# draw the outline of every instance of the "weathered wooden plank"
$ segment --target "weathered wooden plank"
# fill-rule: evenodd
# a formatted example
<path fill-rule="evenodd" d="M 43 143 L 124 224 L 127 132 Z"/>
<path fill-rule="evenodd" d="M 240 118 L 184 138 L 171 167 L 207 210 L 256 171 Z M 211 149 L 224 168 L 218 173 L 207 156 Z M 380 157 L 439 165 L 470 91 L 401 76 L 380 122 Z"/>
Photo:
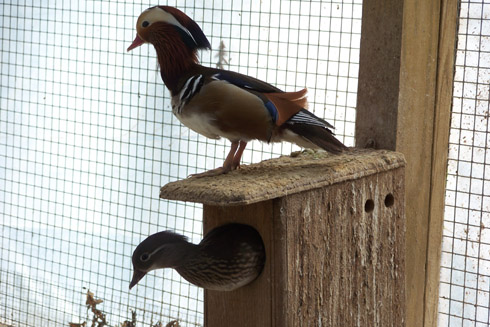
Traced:
<path fill-rule="evenodd" d="M 401 44 L 402 38 L 403 0 L 388 1 L 384 0 L 364 0 L 361 31 L 359 69 L 358 94 L 356 117 L 356 145 L 362 148 L 369 147 L 394 150 L 396 146 L 396 128 L 398 121 L 398 114 Z"/>
<path fill-rule="evenodd" d="M 404 189 L 402 168 L 392 172 L 376 174 L 365 178 L 307 192 L 300 193 L 276 200 L 281 202 L 281 214 L 285 216 L 287 235 L 287 309 L 287 318 L 288 326 L 405 326 L 404 241 Z M 365 204 L 372 200 L 372 206 Z"/>
<path fill-rule="evenodd" d="M 406 0 L 404 6 L 404 15 L 400 80 L 399 120 L 397 130 L 396 150 L 402 152 L 407 156 L 406 177 L 406 208 L 407 220 L 406 243 L 411 250 L 406 252 L 407 274 L 407 326 L 423 326 L 424 322 L 426 275 L 430 212 L 432 151 L 434 127 L 437 58 L 440 12 L 440 0 Z"/>
<path fill-rule="evenodd" d="M 436 326 L 438 319 L 439 292 L 442 233 L 444 214 L 445 193 L 447 177 L 447 162 L 449 142 L 450 119 L 453 95 L 453 88 L 454 70 L 458 23 L 458 0 L 443 0 L 441 10 L 441 18 L 439 30 L 439 44 L 437 64 L 437 81 L 432 156 L 430 200 L 430 208 L 428 242 L 427 261 L 427 270 L 425 298 L 424 326 Z"/>
<path fill-rule="evenodd" d="M 160 197 L 167 199 L 197 202 L 212 205 L 241 205 L 263 201 L 307 190 L 367 176 L 378 172 L 403 166 L 405 162 L 401 154 L 383 150 L 360 150 L 356 149 L 340 155 L 331 155 L 325 152 L 311 153 L 305 153 L 295 157 L 285 156 L 242 167 L 241 169 L 220 176 L 192 178 L 169 183 L 161 188 Z"/>

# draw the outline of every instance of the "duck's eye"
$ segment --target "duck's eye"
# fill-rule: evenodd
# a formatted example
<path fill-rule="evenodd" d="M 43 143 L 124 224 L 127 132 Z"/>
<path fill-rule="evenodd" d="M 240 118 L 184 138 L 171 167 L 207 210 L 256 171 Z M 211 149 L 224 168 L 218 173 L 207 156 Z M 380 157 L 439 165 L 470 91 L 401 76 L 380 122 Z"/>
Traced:
<path fill-rule="evenodd" d="M 148 253 L 143 253 L 140 257 L 141 261 L 146 261 L 150 258 L 149 257 Z"/>
<path fill-rule="evenodd" d="M 150 23 L 147 21 L 145 21 L 142 23 L 142 27 L 147 27 Z"/>

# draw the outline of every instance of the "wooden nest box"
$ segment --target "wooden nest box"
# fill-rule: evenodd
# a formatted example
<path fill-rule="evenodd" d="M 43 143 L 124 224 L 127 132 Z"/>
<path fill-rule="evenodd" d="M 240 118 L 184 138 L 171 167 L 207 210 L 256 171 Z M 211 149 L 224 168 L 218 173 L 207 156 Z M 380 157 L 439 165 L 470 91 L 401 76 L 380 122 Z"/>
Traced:
<path fill-rule="evenodd" d="M 161 198 L 203 203 L 204 232 L 228 222 L 238 222 L 252 225 L 261 233 L 266 249 L 266 265 L 261 275 L 252 283 L 233 292 L 205 291 L 205 327 L 276 326 L 405 326 L 405 270 L 404 159 L 402 154 L 386 151 L 356 150 L 339 156 L 318 153 L 302 154 L 296 157 L 283 157 L 248 166 L 228 174 L 216 177 L 192 178 L 167 184 L 161 190 Z"/>

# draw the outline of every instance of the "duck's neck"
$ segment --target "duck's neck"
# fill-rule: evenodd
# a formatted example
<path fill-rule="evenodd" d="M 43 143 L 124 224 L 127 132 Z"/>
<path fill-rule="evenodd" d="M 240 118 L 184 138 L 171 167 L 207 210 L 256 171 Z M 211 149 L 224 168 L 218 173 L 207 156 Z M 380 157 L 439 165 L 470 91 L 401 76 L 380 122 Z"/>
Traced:
<path fill-rule="evenodd" d="M 168 31 L 162 31 L 150 42 L 154 45 L 157 55 L 162 79 L 169 90 L 174 94 L 178 91 L 177 89 L 179 80 L 188 72 L 198 66 L 197 50 L 189 48 L 172 30 Z"/>
<path fill-rule="evenodd" d="M 165 267 L 173 268 L 178 270 L 181 267 L 187 266 L 190 261 L 193 261 L 198 254 L 198 246 L 189 242 L 175 243 L 175 245 L 170 250 L 167 258 L 165 258 L 166 263 Z"/>

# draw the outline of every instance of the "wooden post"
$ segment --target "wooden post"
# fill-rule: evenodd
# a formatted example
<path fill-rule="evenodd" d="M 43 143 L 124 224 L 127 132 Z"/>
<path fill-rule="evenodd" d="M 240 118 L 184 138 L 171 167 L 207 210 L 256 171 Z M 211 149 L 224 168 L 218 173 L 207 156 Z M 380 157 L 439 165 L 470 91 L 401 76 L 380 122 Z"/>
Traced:
<path fill-rule="evenodd" d="M 257 280 L 249 285 L 232 292 L 205 291 L 205 325 L 210 327 L 229 326 L 278 326 L 405 326 L 404 242 L 405 238 L 404 199 L 404 157 L 394 152 L 369 150 L 332 156 L 325 153 L 305 154 L 295 157 L 283 157 L 248 166 L 226 175 L 208 178 L 192 178 L 168 184 L 161 189 L 161 198 L 204 203 L 204 232 L 228 222 L 242 222 L 253 226 L 261 233 L 266 249 L 266 262 L 264 270 Z"/>
<path fill-rule="evenodd" d="M 402 152 L 407 159 L 406 174 L 406 205 L 407 227 L 406 240 L 407 250 L 407 326 L 435 326 L 437 322 L 437 312 L 445 186 L 446 178 L 450 112 L 452 100 L 452 88 L 458 9 L 458 0 L 403 0 L 394 1 L 378 0 L 364 0 L 362 26 L 356 131 L 357 146 L 387 149 Z"/>

